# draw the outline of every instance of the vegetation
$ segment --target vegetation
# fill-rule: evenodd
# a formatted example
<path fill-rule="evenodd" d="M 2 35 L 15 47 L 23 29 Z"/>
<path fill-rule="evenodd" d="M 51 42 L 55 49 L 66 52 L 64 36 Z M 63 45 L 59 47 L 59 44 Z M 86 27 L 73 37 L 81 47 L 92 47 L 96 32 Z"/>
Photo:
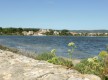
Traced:
<path fill-rule="evenodd" d="M 107 51 L 102 51 L 99 53 L 99 57 L 104 58 L 108 55 Z"/>
<path fill-rule="evenodd" d="M 98 57 L 92 57 L 94 58 L 89 58 L 81 61 L 81 62 L 74 67 L 80 72 L 84 74 L 93 74 L 97 75 L 101 77 L 101 76 L 103 73 L 103 66 L 104 66 L 103 62 L 98 59 Z"/>
<path fill-rule="evenodd" d="M 63 36 L 66 35 L 68 36 L 72 34 L 69 33 L 69 30 L 64 30 L 66 29 L 62 30 L 61 31 L 59 35 Z"/>
<path fill-rule="evenodd" d="M 40 29 L 28 28 L 11 28 L 13 27 L 8 28 L 4 28 L 0 27 L 0 35 L 23 35 L 22 32 L 25 31 L 34 31 L 36 32 Z"/>
<path fill-rule="evenodd" d="M 68 54 L 70 58 L 71 60 L 72 58 L 72 53 L 73 53 L 76 46 L 75 47 L 75 43 L 71 42 L 67 45 L 72 48 L 70 49 L 68 49 Z"/>
<path fill-rule="evenodd" d="M 26 56 L 31 58 L 36 59 L 37 55 L 38 54 L 33 53 L 29 53 L 20 51 L 17 49 L 4 46 L 0 45 L 0 48 L 1 50 L 10 51 L 14 53 Z"/>
<path fill-rule="evenodd" d="M 67 67 L 68 68 L 73 68 L 73 65 L 71 60 L 66 59 L 62 57 L 54 57 L 51 59 L 47 60 L 48 62 L 58 65 L 62 65 Z"/>
<path fill-rule="evenodd" d="M 67 66 L 67 68 L 74 68 L 83 74 L 93 74 L 101 77 L 102 79 L 103 80 L 108 80 L 108 54 L 107 50 L 105 51 L 101 51 L 98 56 L 94 56 L 96 57 L 81 60 L 80 63 L 79 63 L 74 66 L 72 62 L 72 54 L 74 51 L 75 47 L 75 43 L 71 42 L 67 45 L 72 48 L 67 51 L 69 51 L 68 55 L 69 53 L 70 59 L 63 58 L 61 57 L 57 57 L 56 54 L 56 50 L 54 49 L 50 52 L 49 53 L 45 53 L 41 54 L 38 56 L 37 55 L 37 59 L 41 60 L 45 60 L 49 62 L 54 64 L 59 65 Z"/>
<path fill-rule="evenodd" d="M 105 51 L 101 51 L 98 56 L 95 57 L 82 60 L 80 63 L 75 66 L 75 70 L 76 69 L 80 72 L 84 74 L 94 74 L 99 76 L 103 79 L 101 80 L 108 80 L 108 53 Z"/>
<path fill-rule="evenodd" d="M 64 58 L 62 57 L 57 57 L 55 53 L 56 53 L 56 50 L 55 49 L 51 50 L 51 51 L 52 52 L 40 54 L 35 58 L 39 60 L 44 60 L 57 65 L 61 65 L 65 66 L 69 68 L 72 68 L 73 66 L 72 61 Z"/>
<path fill-rule="evenodd" d="M 106 80 L 108 80 L 108 55 L 107 55 L 104 60 L 104 76 Z"/>
<path fill-rule="evenodd" d="M 50 30 L 43 33 L 41 34 L 46 35 L 50 35 L 63 36 L 108 36 L 108 30 L 65 30 L 67 29 L 61 30 L 57 30 L 47 29 Z M 32 32 L 34 33 L 29 35 L 33 35 L 33 34 L 38 32 L 38 31 L 42 29 L 36 28 L 14 28 L 12 27 L 8 28 L 4 28 L 0 27 L 0 35 L 26 35 L 24 33 L 28 32 L 27 33 L 30 31 L 34 31 Z"/>
<path fill-rule="evenodd" d="M 54 31 L 52 30 L 49 31 L 51 32 L 46 32 L 45 35 L 54 35 Z"/>
<path fill-rule="evenodd" d="M 40 54 L 35 58 L 38 60 L 45 60 L 46 61 L 53 58 L 54 56 L 55 58 L 55 55 L 49 52 L 47 52 L 45 53 Z"/>

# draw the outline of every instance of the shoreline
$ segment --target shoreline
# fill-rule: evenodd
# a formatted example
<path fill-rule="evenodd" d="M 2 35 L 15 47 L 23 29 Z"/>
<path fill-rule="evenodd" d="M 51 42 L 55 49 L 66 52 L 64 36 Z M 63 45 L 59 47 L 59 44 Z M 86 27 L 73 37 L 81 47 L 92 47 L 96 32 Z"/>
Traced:
<path fill-rule="evenodd" d="M 35 59 L 37 56 L 37 54 L 33 53 L 29 53 L 22 51 L 19 50 L 15 48 L 8 47 L 1 45 L 0 44 L 0 49 L 5 51 L 9 51 L 14 53 L 17 54 L 25 56 L 31 58 Z"/>
<path fill-rule="evenodd" d="M 2 47 L 2 51 L 0 47 L 0 79 L 1 80 L 77 80 L 75 79 L 82 80 L 102 80 L 99 77 L 91 74 L 82 74 L 80 73 L 74 69 L 67 69 L 64 67 L 60 65 L 55 65 L 51 63 L 46 62 L 48 61 L 36 60 L 32 58 L 27 57 L 23 55 L 19 54 L 17 50 L 13 50 L 9 48 L 1 46 L 0 46 L 1 47 Z"/>
<path fill-rule="evenodd" d="M 8 35 L 4 34 L 6 35 L 0 35 L 1 36 L 31 36 L 36 37 L 34 36 L 41 37 L 51 36 L 62 37 L 108 37 L 108 36 L 77 36 L 65 35 L 10 35 L 6 34 Z"/>
<path fill-rule="evenodd" d="M 27 57 L 32 58 L 36 60 L 38 60 L 35 58 L 39 55 L 35 53 L 29 53 L 21 51 L 17 49 L 4 46 L 0 45 L 0 49 L 5 51 L 9 51 L 14 53 L 17 54 L 22 55 Z M 72 61 L 74 65 L 80 62 L 82 59 L 78 59 L 74 58 L 73 59 Z M 63 58 L 69 60 L 71 59 L 66 57 L 61 57 Z M 62 56 L 58 56 L 60 57 Z"/>

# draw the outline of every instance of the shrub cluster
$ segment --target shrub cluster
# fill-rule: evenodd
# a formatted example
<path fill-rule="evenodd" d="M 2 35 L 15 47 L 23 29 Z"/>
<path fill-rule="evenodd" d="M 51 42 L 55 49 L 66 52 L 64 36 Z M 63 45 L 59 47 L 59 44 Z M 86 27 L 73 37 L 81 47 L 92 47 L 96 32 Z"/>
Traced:
<path fill-rule="evenodd" d="M 73 66 L 72 60 L 68 60 L 64 58 L 60 57 L 57 57 L 55 53 L 56 53 L 56 50 L 54 49 L 52 50 L 51 51 L 51 52 L 40 54 L 35 58 L 39 60 L 44 60 L 57 65 L 61 65 L 65 66 L 69 68 L 72 68 Z"/>
<path fill-rule="evenodd" d="M 87 73 L 85 74 L 90 74 L 101 75 L 103 72 L 103 62 L 102 62 L 98 59 L 94 57 L 95 58 L 90 58 L 83 60 L 78 64 L 74 67 L 80 72 L 84 74 Z"/>
<path fill-rule="evenodd" d="M 53 58 L 54 56 L 55 58 L 54 54 L 49 53 L 51 52 L 46 53 L 48 52 L 37 55 L 36 59 L 39 60 L 45 60 L 46 61 Z"/>
<path fill-rule="evenodd" d="M 101 51 L 98 56 L 95 57 L 82 60 L 80 63 L 75 66 L 75 70 L 76 69 L 80 72 L 84 74 L 94 74 L 101 77 L 102 79 L 103 80 L 108 80 L 108 52 L 106 51 Z"/>
<path fill-rule="evenodd" d="M 72 61 L 70 60 L 64 59 L 66 58 L 58 57 L 54 57 L 51 59 L 47 60 L 48 62 L 59 65 L 67 66 L 68 68 L 72 68 L 73 66 Z"/>

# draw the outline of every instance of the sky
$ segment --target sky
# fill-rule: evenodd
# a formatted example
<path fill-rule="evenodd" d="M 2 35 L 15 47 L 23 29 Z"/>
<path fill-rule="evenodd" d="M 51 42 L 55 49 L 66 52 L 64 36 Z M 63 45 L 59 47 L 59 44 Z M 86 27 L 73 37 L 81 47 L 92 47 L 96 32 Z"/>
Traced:
<path fill-rule="evenodd" d="M 35 28 L 52 29 L 61 29 L 78 30 L 92 30 L 107 29 L 108 31 L 108 0 L 0 0 L 0 27 L 14 27 L 19 28 L 17 27 L 28 28 Z"/>

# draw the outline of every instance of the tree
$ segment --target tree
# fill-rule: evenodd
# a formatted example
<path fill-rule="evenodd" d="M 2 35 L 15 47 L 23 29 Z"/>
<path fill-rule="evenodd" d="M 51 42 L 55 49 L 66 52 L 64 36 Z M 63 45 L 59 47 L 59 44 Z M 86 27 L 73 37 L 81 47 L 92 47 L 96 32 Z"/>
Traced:
<path fill-rule="evenodd" d="M 65 29 L 61 31 L 60 34 L 61 35 L 70 35 L 69 30 L 65 30 Z"/>
<path fill-rule="evenodd" d="M 50 32 L 47 32 L 44 34 L 49 35 L 53 35 L 54 33 L 53 29 L 52 31 L 51 29 Z"/>

